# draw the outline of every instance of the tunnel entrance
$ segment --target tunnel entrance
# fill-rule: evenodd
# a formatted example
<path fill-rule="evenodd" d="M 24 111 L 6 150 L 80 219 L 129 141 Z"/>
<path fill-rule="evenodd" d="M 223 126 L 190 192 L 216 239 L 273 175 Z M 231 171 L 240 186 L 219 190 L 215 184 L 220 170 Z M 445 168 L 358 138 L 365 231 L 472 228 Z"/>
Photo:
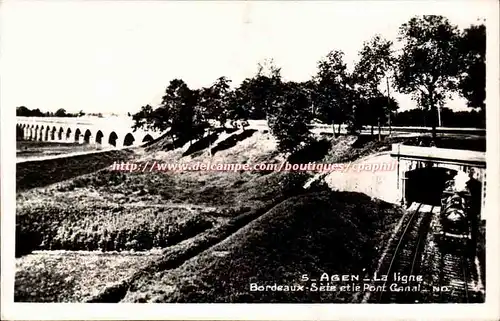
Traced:
<path fill-rule="evenodd" d="M 406 203 L 409 204 L 416 202 L 437 206 L 441 206 L 441 196 L 444 189 L 446 181 L 453 179 L 457 172 L 456 170 L 439 167 L 424 167 L 407 172 L 407 177 L 405 187 L 405 195 Z"/>

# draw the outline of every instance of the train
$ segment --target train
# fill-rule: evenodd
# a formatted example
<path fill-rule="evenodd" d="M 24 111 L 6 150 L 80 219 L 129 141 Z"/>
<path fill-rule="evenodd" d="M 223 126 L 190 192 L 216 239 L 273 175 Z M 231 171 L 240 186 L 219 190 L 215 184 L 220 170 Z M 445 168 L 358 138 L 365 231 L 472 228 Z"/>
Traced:
<path fill-rule="evenodd" d="M 463 177 L 459 176 L 451 180 L 446 181 L 444 190 L 441 195 L 441 208 L 438 222 L 437 237 L 443 247 L 456 249 L 471 249 L 475 248 L 475 231 L 477 227 L 476 209 L 473 205 L 473 197 L 469 185 Z"/>

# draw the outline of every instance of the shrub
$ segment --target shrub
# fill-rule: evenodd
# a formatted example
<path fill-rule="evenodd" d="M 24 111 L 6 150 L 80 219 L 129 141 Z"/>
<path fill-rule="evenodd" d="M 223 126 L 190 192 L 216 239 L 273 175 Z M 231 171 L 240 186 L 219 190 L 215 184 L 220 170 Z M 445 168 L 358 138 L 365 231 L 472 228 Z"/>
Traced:
<path fill-rule="evenodd" d="M 157 247 L 164 247 L 174 244 L 212 227 L 212 222 L 199 214 L 180 209 L 144 208 L 138 210 L 134 208 L 115 207 L 103 205 L 90 207 L 80 204 L 75 205 L 71 204 L 39 204 L 32 206 L 24 206 L 18 209 L 16 224 L 16 255 L 24 255 L 36 249 L 51 250 L 100 250 L 104 251 L 137 250 L 146 250 Z"/>

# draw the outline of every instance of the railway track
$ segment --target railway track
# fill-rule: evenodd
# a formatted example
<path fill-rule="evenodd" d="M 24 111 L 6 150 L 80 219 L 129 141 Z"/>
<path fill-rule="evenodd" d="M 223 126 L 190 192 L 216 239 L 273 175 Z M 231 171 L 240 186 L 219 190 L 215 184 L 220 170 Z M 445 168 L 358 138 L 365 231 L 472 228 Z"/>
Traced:
<path fill-rule="evenodd" d="M 422 253 L 425 242 L 432 210 L 432 206 L 417 203 L 413 203 L 409 209 L 409 217 L 399 237 L 398 242 L 395 242 L 392 251 L 392 255 L 388 257 L 386 268 L 381 269 L 388 278 L 382 283 L 383 289 L 378 296 L 378 303 L 413 303 L 416 299 L 417 293 L 410 291 L 393 291 L 390 284 L 398 283 L 398 286 L 411 287 L 415 287 L 416 283 L 411 281 L 399 282 L 394 279 L 395 274 L 408 277 L 409 276 L 418 274 L 422 257 Z"/>
<path fill-rule="evenodd" d="M 440 287 L 448 287 L 447 291 L 439 291 L 439 301 L 442 303 L 452 302 L 469 303 L 471 298 L 469 292 L 469 286 L 470 280 L 468 272 L 468 261 L 466 257 L 448 253 L 441 256 L 441 264 Z"/>
<path fill-rule="evenodd" d="M 408 210 L 399 233 L 387 251 L 388 255 L 383 260 L 379 270 L 387 278 L 377 282 L 372 281 L 372 285 L 376 286 L 377 290 L 370 293 L 364 302 L 381 303 L 477 303 L 484 302 L 484 289 L 478 270 L 477 261 L 466 247 L 459 244 L 445 246 L 436 239 L 440 210 L 440 206 L 435 206 L 413 203 Z M 390 286 L 395 283 L 404 288 L 403 290 L 395 290 Z M 394 275 L 407 276 L 409 280 L 395 279 Z M 415 278 L 420 275 L 421 281 Z"/>
<path fill-rule="evenodd" d="M 429 242 L 432 244 L 428 250 L 429 254 L 429 263 L 436 266 L 433 278 L 435 285 L 440 289 L 436 291 L 432 291 L 431 301 L 438 303 L 475 303 L 484 302 L 484 290 L 479 279 L 474 257 L 468 249 L 466 244 L 439 244 L 434 238 L 433 233 L 429 237 Z"/>

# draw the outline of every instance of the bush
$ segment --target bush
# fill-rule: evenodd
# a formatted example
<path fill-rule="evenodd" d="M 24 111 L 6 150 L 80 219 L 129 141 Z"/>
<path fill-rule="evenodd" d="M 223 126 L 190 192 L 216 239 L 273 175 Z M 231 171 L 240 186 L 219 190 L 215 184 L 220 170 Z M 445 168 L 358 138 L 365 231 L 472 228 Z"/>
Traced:
<path fill-rule="evenodd" d="M 169 246 L 191 237 L 207 229 L 212 227 L 212 222 L 198 214 L 179 209 L 145 208 L 141 209 L 105 206 L 94 206 L 90 208 L 83 205 L 63 204 L 65 205 L 54 204 L 48 205 L 43 204 L 32 206 L 25 206 L 18 209 L 16 224 L 16 255 L 18 256 L 26 254 L 36 249 L 47 250 L 90 250 L 115 251 L 126 250 L 144 250 Z"/>

